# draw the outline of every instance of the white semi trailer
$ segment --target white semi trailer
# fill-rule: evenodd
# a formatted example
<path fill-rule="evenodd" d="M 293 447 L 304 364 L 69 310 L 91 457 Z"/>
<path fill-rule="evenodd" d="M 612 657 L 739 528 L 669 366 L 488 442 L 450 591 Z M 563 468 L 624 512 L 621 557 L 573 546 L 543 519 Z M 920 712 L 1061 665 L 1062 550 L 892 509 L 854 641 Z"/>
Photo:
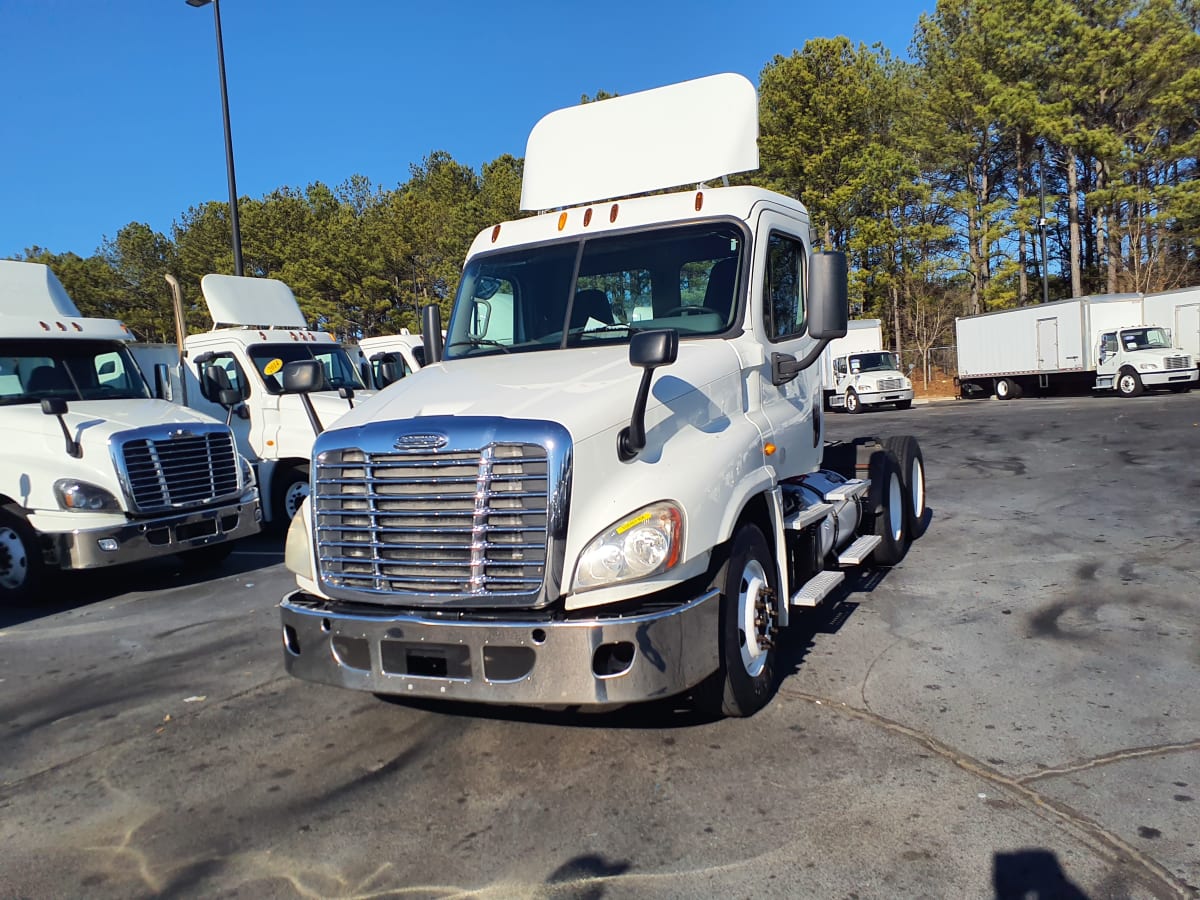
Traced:
<path fill-rule="evenodd" d="M 1147 388 L 1164 388 L 1179 392 L 1189 390 L 1198 380 L 1197 358 L 1172 344 L 1168 329 L 1144 318 L 1142 295 L 1125 294 L 1082 297 L 956 319 L 958 367 L 957 385 L 963 398 L 996 397 L 1007 400 L 1031 393 L 1088 388 L 1099 391 L 1114 391 L 1123 396 L 1138 396 Z"/>
<path fill-rule="evenodd" d="M 366 396 L 358 367 L 330 333 L 310 329 L 290 287 L 276 279 L 209 274 L 201 279 L 201 291 L 214 325 L 211 331 L 182 336 L 182 348 L 165 344 L 134 348 L 147 362 L 172 364 L 169 394 L 176 402 L 230 422 L 240 451 L 253 465 L 261 491 L 265 521 L 284 529 L 308 492 L 310 451 L 315 434 L 353 406 L 355 396 Z M 307 406 L 297 397 L 284 395 L 279 376 L 284 364 L 298 360 L 316 360 L 323 375 Z M 182 320 L 182 302 L 175 279 L 169 279 L 175 292 L 176 318 Z"/>
<path fill-rule="evenodd" d="M 812 252 L 808 213 L 796 199 L 751 186 L 709 187 L 704 183 L 757 167 L 757 97 L 746 78 L 722 75 L 554 112 L 536 125 L 526 150 L 522 207 L 548 212 L 491 226 L 477 236 L 466 259 L 443 350 L 435 306 L 425 310 L 427 366 L 348 413 L 313 444 L 312 494 L 289 530 L 285 559 L 299 586 L 281 602 L 283 650 L 288 671 L 303 679 L 385 694 L 507 704 L 606 706 L 690 692 L 697 704 L 728 715 L 749 715 L 768 702 L 778 679 L 776 632 L 833 594 L 849 568 L 897 563 L 924 525 L 924 466 L 913 437 L 825 446 L 819 359 L 828 342 L 847 332 L 845 256 Z M 314 367 L 297 363 L 285 371 L 285 388 L 303 391 Z M 696 188 L 635 196 L 684 183 Z"/>
<path fill-rule="evenodd" d="M 259 532 L 261 515 L 252 471 L 238 454 L 230 428 L 209 416 L 154 398 L 129 349 L 135 338 L 120 321 L 82 316 L 52 271 L 44 265 L 0 259 L 0 605 L 35 600 L 43 573 L 49 569 L 92 569 L 179 553 L 189 564 L 212 565 L 228 554 L 234 540 Z"/>
<path fill-rule="evenodd" d="M 900 369 L 900 363 L 895 353 L 883 349 L 881 320 L 877 319 L 849 320 L 847 335 L 830 342 L 821 356 L 820 367 L 827 408 L 857 413 L 870 406 L 891 405 L 898 409 L 911 409 L 913 397 L 912 383 Z"/>

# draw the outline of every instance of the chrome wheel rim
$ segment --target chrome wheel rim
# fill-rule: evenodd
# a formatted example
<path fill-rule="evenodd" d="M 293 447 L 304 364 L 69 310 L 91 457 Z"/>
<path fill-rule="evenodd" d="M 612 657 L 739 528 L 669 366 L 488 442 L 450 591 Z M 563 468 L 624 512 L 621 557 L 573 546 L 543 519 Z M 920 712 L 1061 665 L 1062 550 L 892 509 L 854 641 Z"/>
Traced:
<path fill-rule="evenodd" d="M 310 490 L 309 481 L 296 482 L 289 486 L 285 494 L 283 506 L 286 515 L 289 520 L 295 516 L 303 502 L 309 495 Z"/>
<path fill-rule="evenodd" d="M 894 472 L 889 476 L 888 495 L 888 516 L 893 540 L 899 542 L 903 535 L 903 517 L 902 494 L 900 480 Z"/>

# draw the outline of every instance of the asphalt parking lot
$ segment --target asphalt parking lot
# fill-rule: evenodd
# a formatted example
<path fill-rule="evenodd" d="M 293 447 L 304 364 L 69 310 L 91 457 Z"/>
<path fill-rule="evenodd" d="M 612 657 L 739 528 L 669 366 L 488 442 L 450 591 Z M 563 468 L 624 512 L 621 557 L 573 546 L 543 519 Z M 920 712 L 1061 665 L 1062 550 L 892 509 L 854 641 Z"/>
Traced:
<path fill-rule="evenodd" d="M 788 637 L 786 676 L 772 704 L 750 720 L 704 721 L 671 703 L 595 715 L 398 703 L 291 680 L 283 673 L 275 603 L 290 586 L 277 543 L 256 538 L 209 578 L 184 573 L 170 561 L 55 581 L 41 606 L 0 614 L 0 897 L 242 896 L 404 897 L 1196 897 L 1200 883 L 1200 391 L 1189 395 L 957 402 L 828 419 L 828 436 L 913 433 L 925 451 L 932 518 L 928 532 L 895 569 L 868 573 Z"/>

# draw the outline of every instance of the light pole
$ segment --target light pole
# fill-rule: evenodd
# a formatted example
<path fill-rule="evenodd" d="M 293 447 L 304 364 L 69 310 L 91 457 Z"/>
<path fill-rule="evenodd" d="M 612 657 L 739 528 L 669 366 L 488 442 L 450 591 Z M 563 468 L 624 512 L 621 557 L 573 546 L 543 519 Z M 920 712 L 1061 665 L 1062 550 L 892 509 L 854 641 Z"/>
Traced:
<path fill-rule="evenodd" d="M 1040 212 L 1039 225 L 1041 250 L 1042 304 L 1048 303 L 1048 269 L 1047 246 L 1047 224 L 1045 203 L 1044 144 L 1039 144 L 1039 190 Z"/>
<path fill-rule="evenodd" d="M 189 6 L 198 8 L 213 3 L 215 28 L 226 155 L 229 195 L 230 218 L 232 234 L 232 245 L 234 260 L 234 275 L 243 276 L 243 267 L 240 230 L 237 203 L 237 196 L 225 70 L 222 34 L 219 9 L 219 0 L 185 0 Z"/>

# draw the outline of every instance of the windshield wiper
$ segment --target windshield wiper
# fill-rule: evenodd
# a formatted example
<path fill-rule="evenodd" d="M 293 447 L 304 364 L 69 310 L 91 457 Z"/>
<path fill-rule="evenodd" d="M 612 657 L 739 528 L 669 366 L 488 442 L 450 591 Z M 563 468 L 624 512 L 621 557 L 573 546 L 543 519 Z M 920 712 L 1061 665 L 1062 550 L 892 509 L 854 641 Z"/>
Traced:
<path fill-rule="evenodd" d="M 509 346 L 497 341 L 483 338 L 472 338 L 472 339 L 453 341 L 447 345 L 447 349 L 457 346 L 465 345 L 476 348 L 481 347 L 498 347 L 506 353 L 511 353 Z"/>

